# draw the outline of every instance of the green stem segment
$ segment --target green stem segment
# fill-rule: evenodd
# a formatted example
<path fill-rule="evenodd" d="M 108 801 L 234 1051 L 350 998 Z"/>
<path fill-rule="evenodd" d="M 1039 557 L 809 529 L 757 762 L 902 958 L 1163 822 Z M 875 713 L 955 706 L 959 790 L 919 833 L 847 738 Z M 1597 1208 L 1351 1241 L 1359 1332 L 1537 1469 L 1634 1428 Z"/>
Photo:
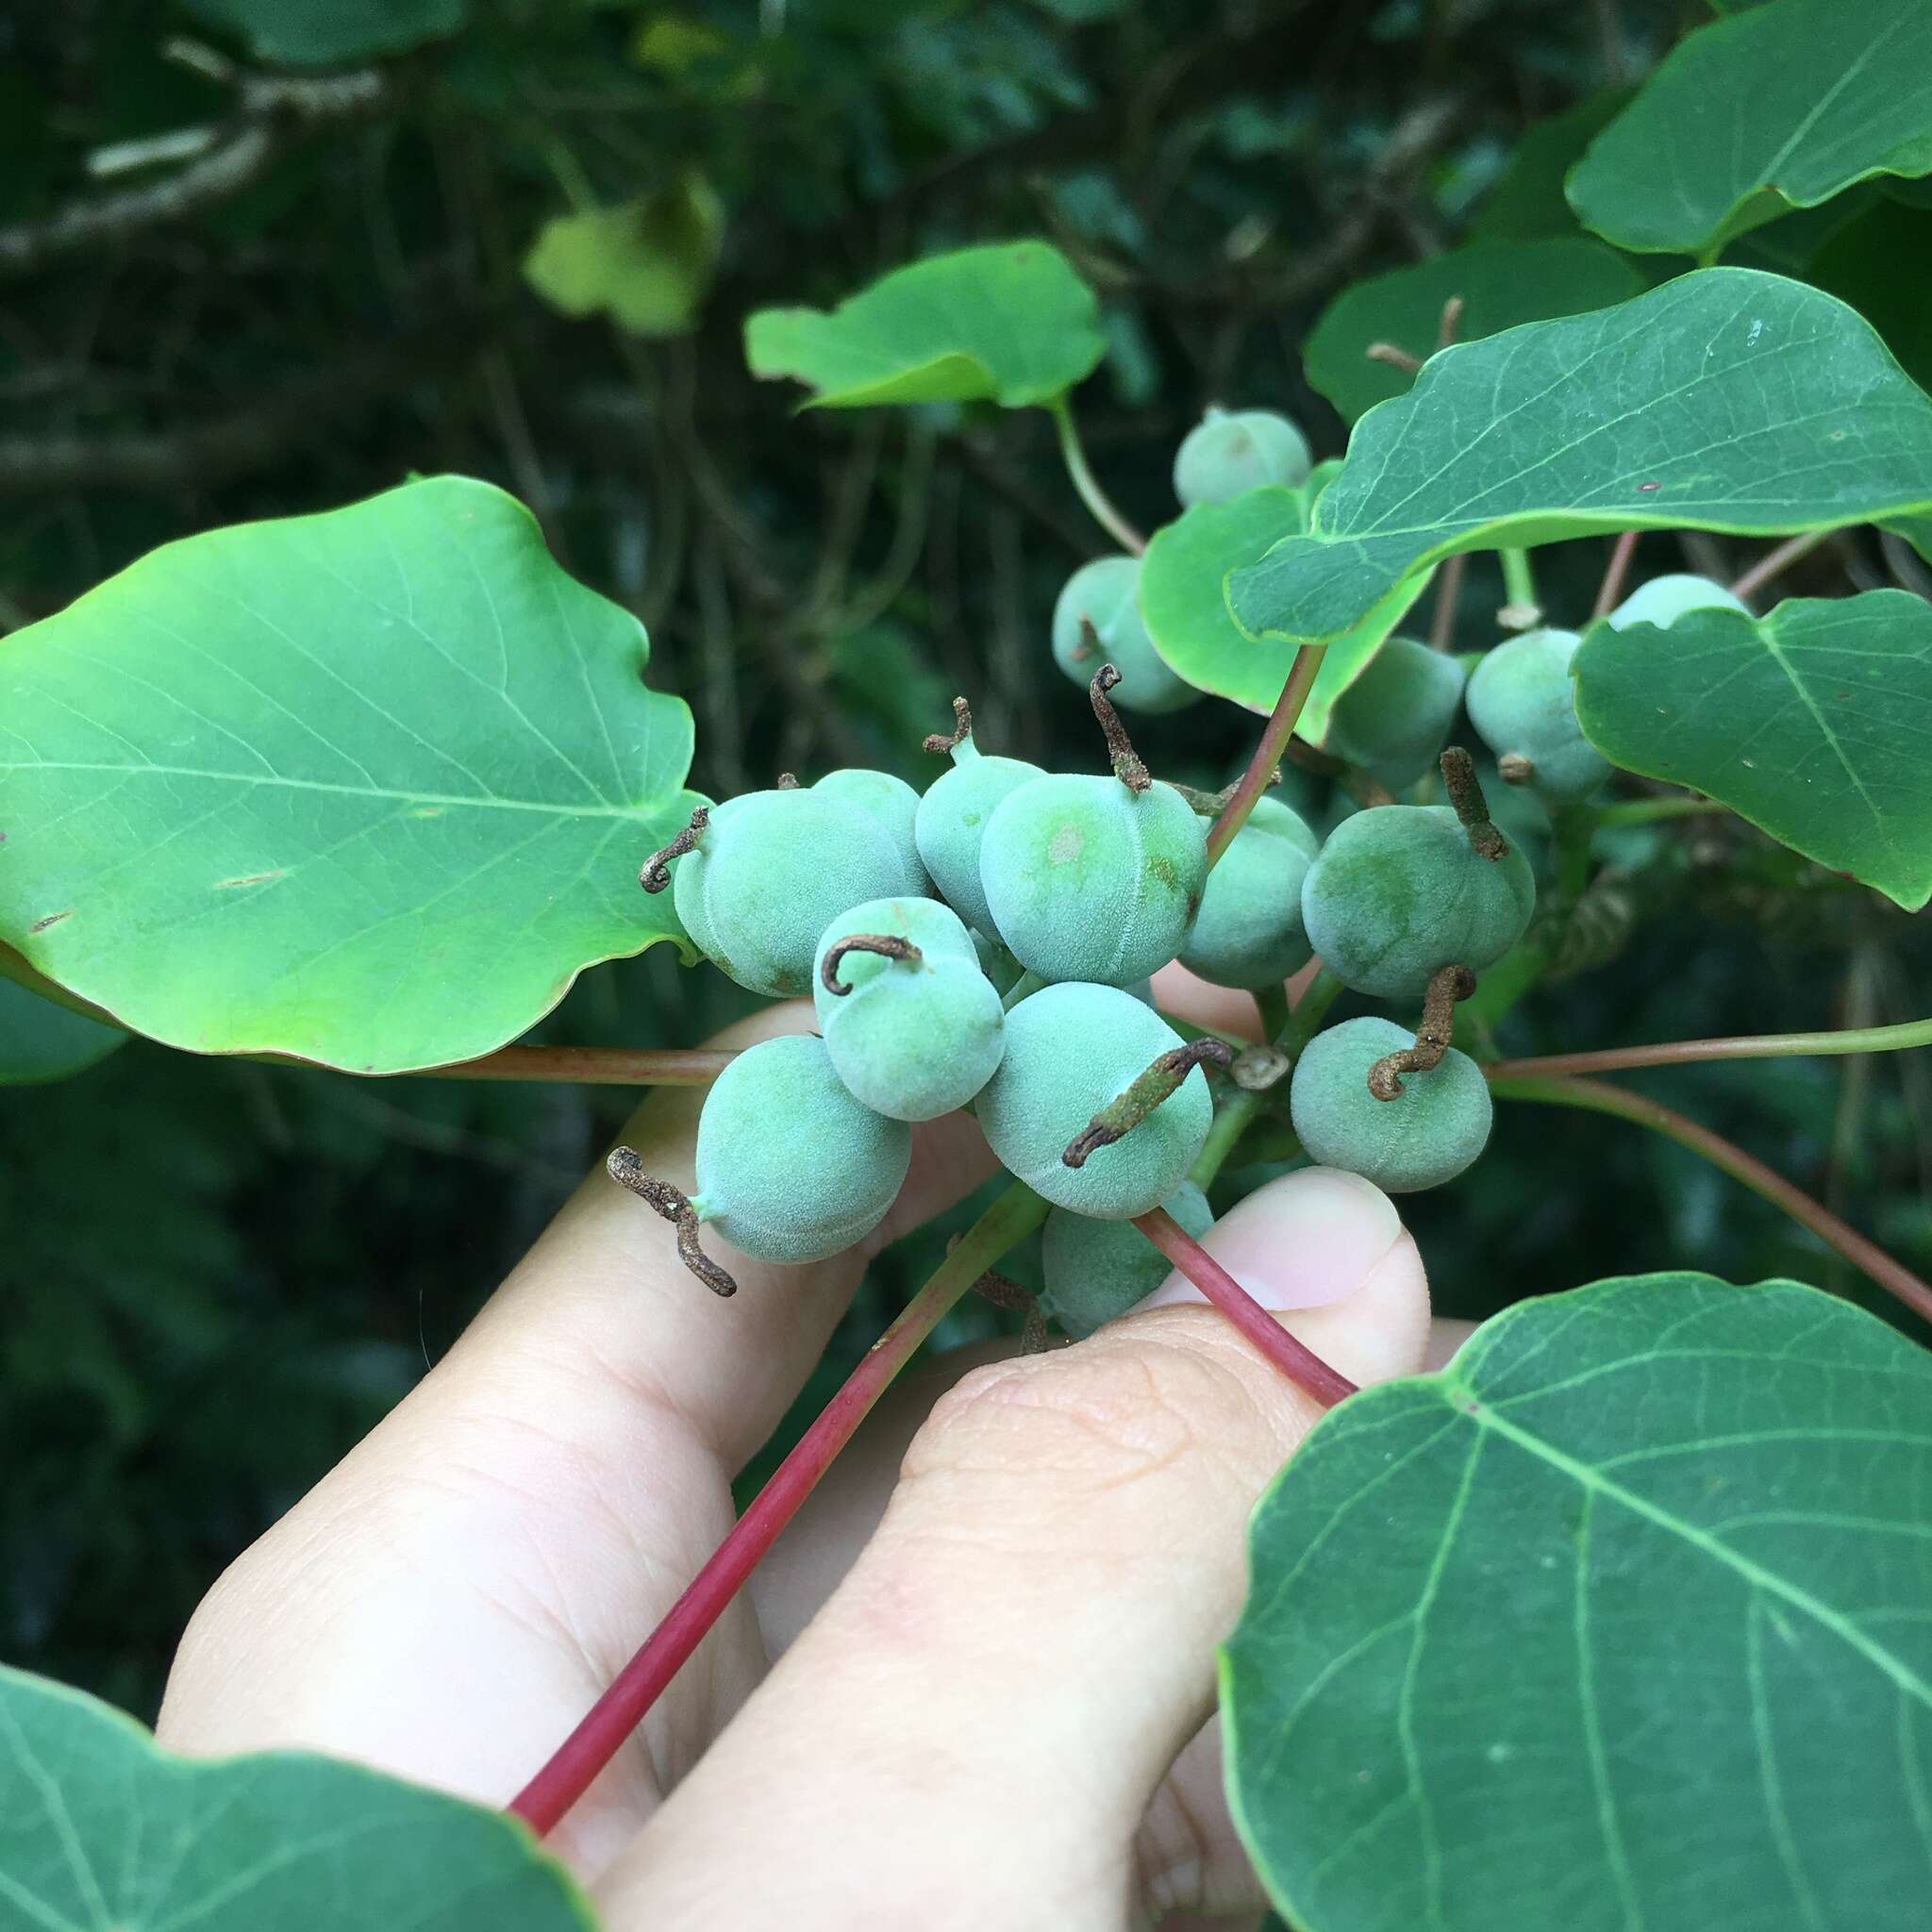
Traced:
<path fill-rule="evenodd" d="M 1563 1106 L 1613 1115 L 1647 1127 L 1698 1154 L 1805 1226 L 1875 1283 L 1928 1322 L 1932 1322 L 1932 1287 L 1785 1177 L 1712 1130 L 1642 1095 L 1595 1080 L 1561 1075 L 1496 1078 L 1491 1067 L 1492 1091 L 1502 1098 Z"/>
<path fill-rule="evenodd" d="M 1639 825 L 1671 819 L 1724 813 L 1729 808 L 1714 800 L 1688 795 L 1642 798 L 1614 802 L 1596 808 L 1594 822 L 1597 827 Z"/>
<path fill-rule="evenodd" d="M 1524 611 L 1535 611 L 1539 609 L 1535 580 L 1528 550 L 1522 548 L 1504 548 L 1499 554 L 1504 577 L 1507 604 Z"/>
<path fill-rule="evenodd" d="M 1850 1055 L 1932 1047 L 1932 1019 L 1869 1027 L 1766 1035 L 1708 1038 L 1492 1062 L 1487 1072 L 1495 1080 L 1587 1074 L 1715 1060 Z"/>
<path fill-rule="evenodd" d="M 1103 528 L 1125 550 L 1139 557 L 1145 552 L 1146 541 L 1124 517 L 1094 477 L 1086 458 L 1067 395 L 1063 392 L 1046 404 L 1056 425 L 1061 456 L 1070 478 L 1079 497 Z"/>
<path fill-rule="evenodd" d="M 785 1459 L 633 1658 L 509 1807 L 541 1836 L 549 1833 L 615 1755 L 708 1631 L 890 1384 L 948 1311 L 1004 1254 L 1045 1217 L 1046 1203 L 1016 1182 L 999 1195 L 860 1362 Z"/>
<path fill-rule="evenodd" d="M 1300 647 L 1257 746 L 1225 808 L 1210 828 L 1207 843 L 1208 862 L 1210 870 L 1232 841 L 1268 787 L 1291 740 L 1323 660 L 1325 646 L 1306 643 Z"/>

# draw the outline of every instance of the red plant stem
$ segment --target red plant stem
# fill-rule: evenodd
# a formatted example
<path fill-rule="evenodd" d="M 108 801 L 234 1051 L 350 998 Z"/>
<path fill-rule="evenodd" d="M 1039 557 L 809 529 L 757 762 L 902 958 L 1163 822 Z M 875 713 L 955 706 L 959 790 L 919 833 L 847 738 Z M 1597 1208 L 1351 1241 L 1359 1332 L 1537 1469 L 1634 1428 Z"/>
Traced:
<path fill-rule="evenodd" d="M 1729 588 L 1733 595 L 1747 600 L 1787 567 L 1822 542 L 1827 532 L 1819 531 L 1799 534 L 1767 553 L 1735 580 Z"/>
<path fill-rule="evenodd" d="M 1320 1358 L 1261 1307 L 1221 1264 L 1162 1208 L 1135 1218 L 1134 1224 L 1212 1304 L 1275 1367 L 1324 1407 L 1332 1407 L 1357 1391 L 1357 1386 Z"/>
<path fill-rule="evenodd" d="M 616 1754 L 709 1630 L 892 1380 L 952 1307 L 1011 1244 L 1045 1217 L 1047 1204 L 1017 1182 L 994 1201 L 850 1374 L 624 1670 L 508 1808 L 542 1836 L 554 1827 Z"/>
<path fill-rule="evenodd" d="M 1467 563 L 1467 553 L 1457 553 L 1445 562 L 1439 575 L 1430 638 L 1431 649 L 1446 653 L 1452 648 L 1458 604 Z"/>
<path fill-rule="evenodd" d="M 608 1047 L 530 1046 L 510 1045 L 468 1062 L 409 1070 L 417 1077 L 513 1081 L 539 1081 L 640 1086 L 707 1086 L 715 1079 L 735 1056 L 727 1051 L 690 1050 L 632 1050 Z"/>
<path fill-rule="evenodd" d="M 1691 1040 L 1491 1062 L 1484 1070 L 1491 1080 L 1605 1072 L 1714 1060 L 1860 1054 L 1932 1046 L 1932 1019 L 1863 1028 Z"/>
<path fill-rule="evenodd" d="M 1246 821 L 1284 755 L 1322 662 L 1325 647 L 1320 644 L 1303 644 L 1299 648 L 1256 751 L 1228 801 L 1209 830 L 1207 845 L 1208 863 L 1211 869 Z"/>
<path fill-rule="evenodd" d="M 1502 1097 L 1565 1106 L 1615 1115 L 1649 1127 L 1698 1154 L 1810 1230 L 1881 1288 L 1932 1323 L 1932 1287 L 1781 1174 L 1713 1131 L 1647 1097 L 1596 1080 L 1553 1075 L 1492 1080 L 1492 1090 Z"/>
<path fill-rule="evenodd" d="M 1641 532 L 1634 529 L 1622 532 L 1615 541 L 1592 611 L 1592 618 L 1602 618 L 1616 607 L 1633 553 Z"/>

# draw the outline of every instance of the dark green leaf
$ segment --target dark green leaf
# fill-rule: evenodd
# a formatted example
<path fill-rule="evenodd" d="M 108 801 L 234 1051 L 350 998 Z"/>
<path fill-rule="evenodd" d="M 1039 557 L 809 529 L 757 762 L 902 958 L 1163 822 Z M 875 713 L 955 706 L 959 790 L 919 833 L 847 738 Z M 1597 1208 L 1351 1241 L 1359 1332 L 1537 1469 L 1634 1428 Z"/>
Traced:
<path fill-rule="evenodd" d="M 680 791 L 692 742 L 687 708 L 642 686 L 646 641 L 637 620 L 563 574 L 523 507 L 487 484 L 449 477 L 422 480 L 334 512 L 223 529 L 157 550 L 61 612 L 0 643 L 0 934 L 47 976 L 140 1031 L 195 1052 L 282 1052 L 360 1072 L 387 1072 L 472 1058 L 514 1038 L 555 1004 L 582 967 L 678 936 L 666 901 L 637 890 L 638 863 L 683 823 L 695 800 Z"/>
<path fill-rule="evenodd" d="M 91 1067 L 126 1042 L 130 1035 L 61 1007 L 0 974 L 0 1086 L 59 1079 Z"/>
<path fill-rule="evenodd" d="M 1635 89 L 1621 87 L 1603 90 L 1558 114 L 1534 125 L 1518 140 L 1508 164 L 1489 193 L 1471 225 L 1472 239 L 1487 242 L 1525 241 L 1549 237 L 1572 237 L 1578 233 L 1577 220 L 1564 194 L 1565 176 L 1601 129 L 1627 104 Z"/>
<path fill-rule="evenodd" d="M 874 404 L 991 400 L 1010 408 L 1048 402 L 1091 373 L 1106 351 L 1094 296 L 1058 250 L 1041 242 L 1019 242 L 967 249 L 924 260 L 892 272 L 827 312 L 808 308 L 766 309 L 750 316 L 745 332 L 747 364 L 761 377 L 791 376 L 815 389 L 808 407 L 860 407 Z"/>
<path fill-rule="evenodd" d="M 1372 343 L 1389 343 L 1423 360 L 1435 352 L 1445 302 L 1459 295 L 1465 301 L 1455 340 L 1470 342 L 1524 323 L 1612 306 L 1641 292 L 1645 279 L 1615 252 L 1587 238 L 1576 236 L 1515 243 L 1480 244 L 1457 250 L 1353 284 L 1324 311 L 1304 346 L 1307 379 L 1351 422 L 1378 402 L 1407 391 L 1413 379 L 1404 369 L 1366 356 Z"/>
<path fill-rule="evenodd" d="M 1587 735 L 1605 756 L 1626 769 L 1706 791 L 1804 855 L 1878 888 L 1910 910 L 1932 898 L 1932 606 L 1900 590 L 1879 590 L 1839 600 L 1789 600 L 1757 621 L 1728 610 L 1691 611 L 1665 629 L 1642 624 L 1619 633 L 1604 624 L 1592 628 L 1575 660 L 1577 713 Z"/>
<path fill-rule="evenodd" d="M 1932 1357 L 1869 1316 L 1794 1282 L 1743 1289 L 1683 1273 L 1625 1279 L 1518 1306 L 1486 1325 L 1445 1372 L 1365 1391 L 1324 1419 L 1259 1506 L 1252 1529 L 1253 1591 L 1223 1659 L 1223 1702 L 1235 1815 L 1283 1912 L 1307 1932 L 1494 1932 L 1498 1929 L 1912 1932 L 1932 1885 Z"/>
<path fill-rule="evenodd" d="M 1537 543 L 1624 528 L 1696 527 L 1743 534 L 1780 534 L 1912 513 L 1932 503 L 1932 401 L 1905 377 L 1870 325 L 1837 299 L 1782 277 L 1740 268 L 1696 271 L 1611 309 L 1529 325 L 1436 356 L 1407 394 L 1374 408 L 1357 426 L 1342 471 L 1319 500 L 1307 535 L 1289 539 L 1230 580 L 1231 609 L 1249 633 L 1298 640 L 1339 636 L 1407 590 L 1410 575 L 1459 551 Z"/>
<path fill-rule="evenodd" d="M 468 19 L 468 0 L 183 0 L 188 11 L 210 25 L 239 33 L 257 58 L 289 66 L 326 66 L 404 53 L 424 42 L 456 32 Z"/>
<path fill-rule="evenodd" d="M 1920 0 L 1781 0 L 1694 31 L 1672 52 L 1622 114 L 1601 133 L 1568 178 L 1569 198 L 1585 225 L 1624 248 L 1707 256 L 1731 238 L 1796 208 L 1821 203 L 1857 181 L 1879 174 L 1912 176 L 1932 171 L 1932 8 Z"/>
<path fill-rule="evenodd" d="M 0 1924 L 26 1932 L 370 1932 L 373 1927 L 408 1927 L 410 1932 L 595 1932 L 590 1907 L 562 1868 L 542 1852 L 525 1826 L 503 1814 L 323 1756 L 290 1751 L 199 1762 L 159 1750 L 144 1728 L 105 1704 L 42 1678 L 0 1667 Z"/>
<path fill-rule="evenodd" d="M 1932 208 L 1918 208 L 1882 200 L 1830 237 L 1810 259 L 1806 278 L 1857 308 L 1875 328 L 1909 375 L 1923 388 L 1932 384 L 1932 306 L 1920 276 L 1901 273 L 1901 264 L 1932 262 Z"/>

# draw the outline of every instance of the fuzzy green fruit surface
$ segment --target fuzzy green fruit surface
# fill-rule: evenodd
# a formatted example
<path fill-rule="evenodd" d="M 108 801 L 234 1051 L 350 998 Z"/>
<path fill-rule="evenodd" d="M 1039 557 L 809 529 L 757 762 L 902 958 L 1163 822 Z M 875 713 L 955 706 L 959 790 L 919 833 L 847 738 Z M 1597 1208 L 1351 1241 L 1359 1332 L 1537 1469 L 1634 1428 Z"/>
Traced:
<path fill-rule="evenodd" d="M 1415 1191 L 1440 1185 L 1463 1172 L 1481 1155 L 1492 1124 L 1492 1104 L 1487 1082 L 1474 1060 L 1451 1047 L 1436 1069 L 1401 1074 L 1403 1091 L 1389 1102 L 1378 1099 L 1367 1087 L 1370 1071 L 1380 1058 L 1414 1045 L 1414 1034 L 1385 1019 L 1369 1017 L 1346 1021 L 1315 1036 L 1294 1068 L 1290 1097 L 1292 1127 L 1314 1162 L 1357 1173 L 1390 1193 Z"/>
<path fill-rule="evenodd" d="M 954 764 L 930 786 L 921 799 L 914 823 L 918 854 L 941 894 L 969 925 L 991 938 L 998 938 L 981 882 L 981 849 L 988 823 L 1003 799 L 1024 785 L 1046 775 L 1042 769 L 1027 761 L 979 754 L 969 737 L 953 750 Z"/>
<path fill-rule="evenodd" d="M 1052 649 L 1056 662 L 1072 681 L 1086 688 L 1103 662 L 1112 662 L 1122 676 L 1108 696 L 1116 706 L 1146 713 L 1172 712 L 1194 702 L 1203 694 L 1185 682 L 1158 656 L 1142 621 L 1137 596 L 1141 567 L 1139 559 L 1125 555 L 1097 559 L 1075 570 L 1060 591 L 1052 616 Z M 1092 626 L 1098 645 L 1087 639 L 1082 620 Z"/>
<path fill-rule="evenodd" d="M 1179 446 L 1174 467 L 1174 491 L 1184 508 L 1224 502 L 1266 484 L 1295 488 L 1307 480 L 1312 465 L 1311 452 L 1299 427 L 1283 414 L 1263 410 L 1224 411 L 1210 408 Z"/>
<path fill-rule="evenodd" d="M 1574 632 L 1545 627 L 1507 639 L 1485 655 L 1469 679 L 1467 701 L 1471 723 L 1499 760 L 1511 756 L 1528 760 L 1533 770 L 1527 787 L 1552 805 L 1576 804 L 1597 791 L 1609 775 L 1610 764 L 1586 741 L 1575 713 L 1572 662 L 1582 639 Z"/>
<path fill-rule="evenodd" d="M 1061 1158 L 1071 1142 L 1157 1058 L 1183 1044 L 1178 1035 L 1131 994 L 1112 986 L 1072 982 L 1046 987 L 1027 997 L 1006 1015 L 1006 1051 L 999 1068 L 978 1097 L 976 1114 L 993 1153 L 1006 1168 L 1050 1202 L 1086 1216 L 1118 1221 L 1160 1206 L 1181 1184 L 1205 1142 L 1213 1112 L 1205 1074 L 1195 1067 L 1173 1094 L 1120 1141 L 1094 1150 L 1079 1169 L 1066 1167 Z"/>
<path fill-rule="evenodd" d="M 1004 1047 L 1001 995 L 981 969 L 973 936 L 951 909 L 933 898 L 866 901 L 831 923 L 821 941 L 814 966 L 813 995 L 820 1029 L 833 1067 L 851 1093 L 864 1105 L 897 1121 L 926 1121 L 963 1107 L 978 1093 L 998 1065 Z M 873 952 L 850 950 L 838 962 L 838 980 L 850 991 L 836 995 L 825 986 L 823 966 L 833 945 L 855 933 L 904 938 L 920 950 L 918 960 L 899 960 Z"/>
<path fill-rule="evenodd" d="M 904 1181 L 910 1160 L 911 1130 L 904 1122 L 886 1119 L 858 1102 L 840 1080 L 824 1041 L 809 1035 L 787 1035 L 763 1041 L 736 1056 L 712 1085 L 703 1105 L 696 1144 L 697 1192 L 691 1198 L 700 1218 L 744 1253 L 764 1260 L 796 1265 L 825 1258 L 862 1238 L 884 1217 Z"/>
<path fill-rule="evenodd" d="M 1179 957 L 1181 963 L 1201 977 L 1218 985 L 1253 990 L 1277 985 L 1308 961 L 1313 952 L 1302 915 L 1302 885 L 1320 846 L 1316 835 L 1295 812 L 1275 799 L 1262 797 L 1207 878 L 1199 908 Z"/>
<path fill-rule="evenodd" d="M 1157 783 L 1138 794 L 1112 776 L 1048 775 L 1012 791 L 993 811 L 981 852 L 981 881 L 994 929 L 1021 964 L 1048 981 L 1088 981 L 1119 987 L 1145 978 L 1178 956 L 1207 877 L 1205 823 L 1173 787 Z"/>
<path fill-rule="evenodd" d="M 1640 624 L 1668 628 L 1677 617 L 1698 609 L 1724 608 L 1748 615 L 1748 607 L 1726 588 L 1701 575 L 1671 574 L 1646 581 L 1605 619 L 1612 629 L 1623 631 Z"/>
<path fill-rule="evenodd" d="M 925 890 L 924 874 L 910 866 L 898 841 L 872 813 L 849 801 L 811 788 L 746 792 L 715 808 L 695 849 L 674 861 L 674 903 L 679 919 L 694 943 L 728 976 L 754 991 L 772 997 L 808 992 L 818 940 L 827 924 L 849 908 L 869 899 L 916 895 Z"/>
<path fill-rule="evenodd" d="M 1534 874 L 1514 843 L 1499 861 L 1478 856 L 1452 808 L 1391 806 L 1360 811 L 1334 828 L 1303 882 L 1303 912 L 1309 942 L 1345 986 L 1378 998 L 1419 1000 L 1437 971 L 1458 962 L 1478 974 L 1510 949 L 1527 927 L 1535 904 Z"/>
<path fill-rule="evenodd" d="M 1163 1284 L 1173 1265 L 1129 1221 L 1092 1219 L 1058 1207 L 1046 1216 L 1041 1245 L 1045 1307 L 1068 1335 L 1079 1340 L 1138 1305 Z M 1213 1216 L 1204 1192 L 1188 1181 L 1159 1205 L 1187 1233 L 1199 1241 L 1212 1224 Z"/>
<path fill-rule="evenodd" d="M 1465 673 L 1459 659 L 1399 635 L 1386 640 L 1333 707 L 1322 748 L 1364 771 L 1390 791 L 1403 791 L 1429 771 L 1446 742 L 1464 691 Z"/>
<path fill-rule="evenodd" d="M 920 794 L 907 782 L 891 774 L 867 768 L 844 768 L 824 775 L 810 788 L 817 794 L 841 799 L 862 809 L 885 830 L 898 847 L 905 871 L 905 882 L 898 890 L 903 893 L 928 894 L 932 885 L 917 848 L 915 828 Z"/>

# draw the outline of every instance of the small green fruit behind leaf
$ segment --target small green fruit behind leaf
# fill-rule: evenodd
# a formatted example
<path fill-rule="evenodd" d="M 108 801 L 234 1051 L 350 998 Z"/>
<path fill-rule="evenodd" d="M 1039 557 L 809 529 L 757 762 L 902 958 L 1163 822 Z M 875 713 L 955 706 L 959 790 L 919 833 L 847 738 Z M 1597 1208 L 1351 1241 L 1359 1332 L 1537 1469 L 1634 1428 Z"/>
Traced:
<path fill-rule="evenodd" d="M 1121 989 L 1079 981 L 1046 987 L 1020 1003 L 1006 1015 L 1007 1049 L 999 1069 L 978 1097 L 976 1113 L 993 1153 L 1008 1170 L 1053 1204 L 1093 1218 L 1123 1219 L 1146 1212 L 1166 1200 L 1184 1181 L 1206 1139 L 1213 1112 L 1205 1074 L 1196 1066 L 1173 1094 L 1120 1140 L 1091 1152 L 1079 1169 L 1066 1167 L 1061 1156 L 1092 1121 L 1158 1058 L 1184 1044 L 1158 1016 Z"/>
<path fill-rule="evenodd" d="M 1072 681 L 1086 689 L 1102 663 L 1111 661 L 1121 674 L 1120 682 L 1108 693 L 1117 706 L 1147 713 L 1170 712 L 1192 704 L 1202 695 L 1175 674 L 1157 653 L 1145 627 L 1138 603 L 1140 559 L 1129 556 L 1103 558 L 1081 567 L 1069 578 L 1057 600 L 1051 623 L 1054 659 Z M 1082 621 L 1095 633 L 1090 640 Z"/>
<path fill-rule="evenodd" d="M 815 963 L 813 994 L 820 1029 L 835 1071 L 855 1097 L 879 1113 L 907 1122 L 929 1120 L 965 1106 L 980 1091 L 998 1064 L 1004 1048 L 1002 998 L 980 967 L 972 935 L 950 908 L 931 898 L 867 901 L 833 921 L 821 941 Z M 842 940 L 862 934 L 902 939 L 917 949 L 917 958 L 895 959 L 874 951 L 850 949 L 837 959 L 833 977 L 846 991 L 834 993 L 826 978 L 827 957 Z"/>
<path fill-rule="evenodd" d="M 1307 1153 L 1316 1163 L 1358 1174 L 1390 1193 L 1421 1191 L 1449 1181 L 1477 1159 L 1488 1141 L 1492 1124 L 1492 1101 L 1481 1071 L 1469 1057 L 1451 1047 L 1436 1069 L 1402 1073 L 1402 1091 L 1390 1101 L 1379 1100 L 1367 1087 L 1369 1073 L 1379 1059 L 1414 1045 L 1414 1034 L 1384 1018 L 1367 1017 L 1344 1022 L 1319 1034 L 1304 1051 L 1294 1069 L 1290 1096 L 1291 1123 Z"/>
<path fill-rule="evenodd" d="M 1127 1312 L 1161 1286 L 1172 1267 L 1165 1256 L 1126 1220 L 1097 1220 L 1056 1207 L 1047 1217 L 1042 1233 L 1043 1305 L 1069 1336 L 1081 1340 L 1105 1324 Z M 1212 1224 L 1213 1215 L 1204 1192 L 1187 1181 L 1160 1205 L 1187 1233 L 1199 1241 Z"/>
<path fill-rule="evenodd" d="M 1670 574 L 1648 580 L 1607 615 L 1606 622 L 1613 630 L 1622 631 L 1642 624 L 1667 629 L 1677 618 L 1694 609 L 1722 608 L 1748 615 L 1748 607 L 1726 588 L 1700 575 Z"/>
<path fill-rule="evenodd" d="M 910 1159 L 911 1128 L 867 1108 L 843 1086 L 823 1041 L 810 1035 L 787 1035 L 762 1041 L 735 1057 L 711 1087 L 703 1105 L 696 1144 L 697 1192 L 691 1199 L 697 1217 L 746 1254 L 772 1262 L 801 1265 L 839 1253 L 870 1232 L 889 1210 L 904 1181 Z"/>
<path fill-rule="evenodd" d="M 1446 742 L 1464 691 L 1465 672 L 1457 659 L 1413 640 L 1397 636 L 1387 638 L 1333 706 L 1322 748 L 1364 771 L 1391 791 L 1403 791 L 1429 771 Z"/>
<path fill-rule="evenodd" d="M 1158 783 L 1138 793 L 1112 776 L 1050 775 L 1036 779 L 1007 795 L 991 816 L 981 853 L 981 879 L 991 920 L 1004 942 L 1025 967 L 1050 981 L 1080 980 L 1120 987 L 1147 976 L 1176 958 L 1196 909 L 1206 875 L 1205 823 L 1173 787 Z"/>
<path fill-rule="evenodd" d="M 1576 717 L 1572 662 L 1582 639 L 1574 632 L 1545 627 L 1507 640 L 1486 654 L 1470 677 L 1467 701 L 1471 723 L 1499 759 L 1499 769 L 1509 782 L 1524 782 L 1547 802 L 1558 805 L 1579 802 L 1597 791 L 1609 775 L 1610 764 L 1586 741 Z M 1528 761 L 1528 776 L 1510 778 L 1512 761 Z"/>
<path fill-rule="evenodd" d="M 921 797 L 915 820 L 916 846 L 922 861 L 942 896 L 968 924 L 988 936 L 997 936 L 980 876 L 982 841 L 994 810 L 1008 794 L 1045 774 L 1041 768 L 1027 761 L 978 753 L 970 735 L 953 749 L 954 767 L 941 774 Z"/>
<path fill-rule="evenodd" d="M 674 898 L 677 915 L 694 943 L 728 976 L 754 991 L 770 996 L 799 995 L 809 991 L 818 940 L 828 924 L 850 907 L 870 899 L 917 895 L 924 885 L 890 831 L 859 805 L 811 789 L 761 791 L 741 795 L 715 808 L 694 849 L 674 862 Z"/>
<path fill-rule="evenodd" d="M 1534 876 L 1526 858 L 1513 843 L 1498 861 L 1478 856 L 1452 808 L 1391 806 L 1361 811 L 1336 826 L 1305 877 L 1302 905 L 1308 940 L 1326 965 L 1352 990 L 1386 999 L 1420 1000 L 1435 972 L 1458 962 L 1479 974 L 1508 951 L 1525 931 L 1535 905 Z"/>
<path fill-rule="evenodd" d="M 1197 913 L 1179 956 L 1182 965 L 1213 984 L 1253 990 L 1276 985 L 1307 962 L 1312 953 L 1302 913 L 1302 886 L 1320 846 L 1318 837 L 1294 811 L 1275 799 L 1263 797 L 1208 876 Z"/>
<path fill-rule="evenodd" d="M 1184 507 L 1224 502 L 1264 484 L 1296 488 L 1307 479 L 1312 465 L 1311 452 L 1300 429 L 1287 416 L 1265 410 L 1228 412 L 1211 407 L 1180 444 L 1173 470 L 1175 494 Z"/>
<path fill-rule="evenodd" d="M 920 794 L 903 779 L 886 772 L 864 768 L 843 768 L 824 775 L 810 788 L 816 793 L 843 800 L 867 812 L 892 839 L 900 853 L 908 883 L 900 888 L 900 892 L 926 896 L 932 884 L 917 848 L 915 826 Z"/>

